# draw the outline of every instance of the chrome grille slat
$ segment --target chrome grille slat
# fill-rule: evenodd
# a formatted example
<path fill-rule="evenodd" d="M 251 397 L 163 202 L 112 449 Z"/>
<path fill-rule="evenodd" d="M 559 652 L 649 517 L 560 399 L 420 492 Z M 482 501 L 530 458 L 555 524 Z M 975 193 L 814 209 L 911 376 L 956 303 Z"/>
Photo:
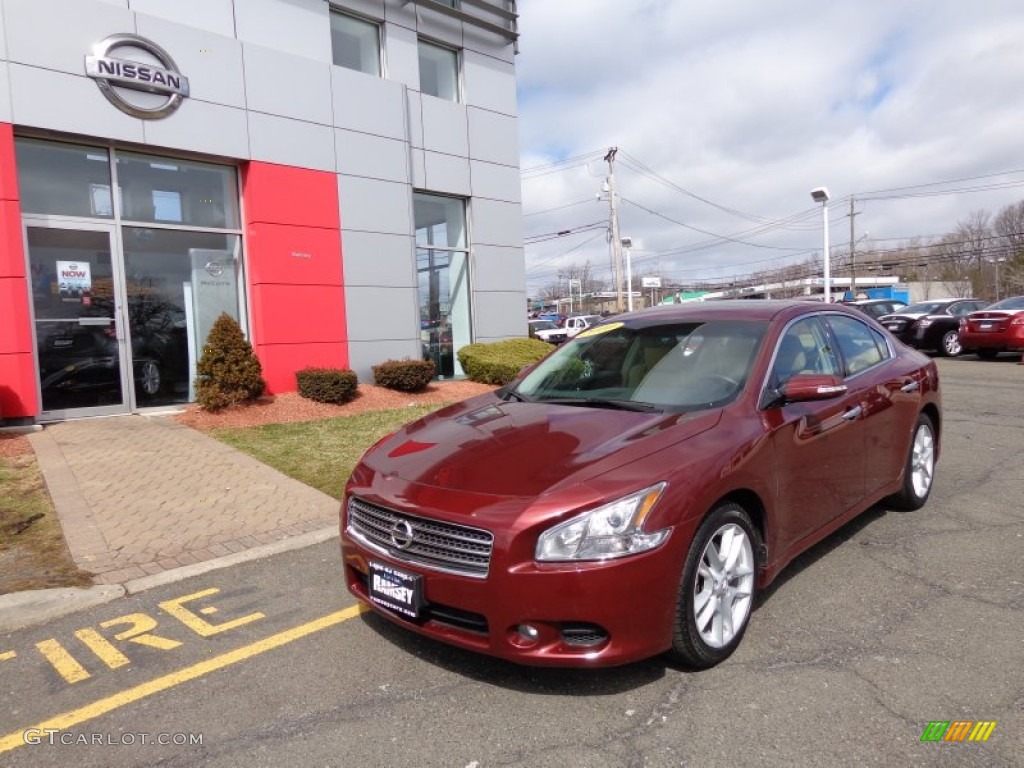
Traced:
<path fill-rule="evenodd" d="M 347 528 L 351 535 L 370 548 L 400 561 L 435 570 L 478 578 L 487 577 L 493 544 L 493 535 L 486 530 L 414 516 L 378 506 L 354 497 L 349 500 L 347 512 Z M 405 548 L 397 548 L 392 541 L 392 528 L 399 522 L 406 522 L 414 531 L 413 542 Z"/>

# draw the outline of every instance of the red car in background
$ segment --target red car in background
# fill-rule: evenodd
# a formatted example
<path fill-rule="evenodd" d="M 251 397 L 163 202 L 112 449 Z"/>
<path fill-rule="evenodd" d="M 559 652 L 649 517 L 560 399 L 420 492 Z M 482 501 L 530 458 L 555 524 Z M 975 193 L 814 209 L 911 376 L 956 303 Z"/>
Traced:
<path fill-rule="evenodd" d="M 878 502 L 916 510 L 929 498 L 941 432 L 940 380 L 933 360 L 899 343 L 857 309 L 818 303 L 743 300 L 652 308 L 609 319 L 571 338 L 509 385 L 425 416 L 376 443 L 361 459 L 348 480 L 340 512 L 344 580 L 351 593 L 379 614 L 413 631 L 460 647 L 528 665 L 603 666 L 627 663 L 664 652 L 691 668 L 708 668 L 726 659 L 742 640 L 756 597 L 793 558 Z"/>
<path fill-rule="evenodd" d="M 970 314 L 960 322 L 959 335 L 964 352 L 974 352 L 982 359 L 993 359 L 1001 352 L 1024 352 L 1024 296 L 1016 296 L 1002 300 Z"/>

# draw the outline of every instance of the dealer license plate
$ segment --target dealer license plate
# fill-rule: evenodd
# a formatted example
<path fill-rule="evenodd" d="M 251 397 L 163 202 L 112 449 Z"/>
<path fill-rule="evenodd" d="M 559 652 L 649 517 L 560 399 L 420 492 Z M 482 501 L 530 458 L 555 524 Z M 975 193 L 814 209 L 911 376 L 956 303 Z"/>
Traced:
<path fill-rule="evenodd" d="M 409 573 L 386 564 L 369 561 L 369 599 L 376 605 L 411 619 L 417 619 L 424 604 L 423 595 L 423 577 L 417 574 Z"/>

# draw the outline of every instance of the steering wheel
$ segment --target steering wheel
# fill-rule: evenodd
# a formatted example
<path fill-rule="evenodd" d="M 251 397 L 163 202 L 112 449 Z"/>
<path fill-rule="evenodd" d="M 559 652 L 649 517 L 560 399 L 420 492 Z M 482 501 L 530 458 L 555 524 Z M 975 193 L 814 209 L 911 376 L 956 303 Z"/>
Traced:
<path fill-rule="evenodd" d="M 700 399 L 716 400 L 732 393 L 740 388 L 740 382 L 724 374 L 711 373 L 699 377 L 695 383 L 695 387 L 698 391 L 705 389 L 709 391 L 712 397 L 703 397 Z"/>

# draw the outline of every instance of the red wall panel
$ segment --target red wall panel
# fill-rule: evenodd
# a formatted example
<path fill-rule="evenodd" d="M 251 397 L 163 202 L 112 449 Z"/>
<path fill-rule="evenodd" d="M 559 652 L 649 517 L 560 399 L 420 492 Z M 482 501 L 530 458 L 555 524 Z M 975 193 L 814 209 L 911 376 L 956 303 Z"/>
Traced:
<path fill-rule="evenodd" d="M 346 340 L 346 332 L 344 303 L 341 299 L 341 288 L 335 286 L 265 285 L 254 286 L 252 293 L 252 308 L 251 319 L 254 342 L 260 345 L 318 342 L 342 342 Z"/>
<path fill-rule="evenodd" d="M 25 266 L 13 131 L 11 124 L 0 123 L 0 314 L 0 413 L 0 418 L 26 418 L 38 415 L 39 409 L 36 388 L 36 364 L 32 349 L 30 316 L 28 302 L 28 287 L 25 277 Z"/>
<path fill-rule="evenodd" d="M 33 355 L 28 353 L 16 353 L 8 354 L 0 353 L 0 418 L 5 419 L 35 417 L 40 412 L 36 393 L 35 362 Z"/>
<path fill-rule="evenodd" d="M 342 268 L 340 234 L 339 230 L 265 223 L 252 223 L 247 229 L 248 277 L 251 284 L 256 285 L 267 283 L 342 286 Z"/>
<path fill-rule="evenodd" d="M 296 390 L 295 372 L 307 367 L 348 368 L 347 344 L 341 342 L 289 344 L 266 345 L 255 349 L 264 369 L 264 376 L 270 393 L 292 392 Z"/>
<path fill-rule="evenodd" d="M 0 278 L 9 277 L 25 278 L 25 261 L 23 249 L 23 239 L 20 206 L 18 200 L 0 200 Z"/>
<path fill-rule="evenodd" d="M 24 278 L 10 278 L 0 277 L 0 310 L 3 314 L 4 321 L 0 321 L 0 353 L 31 353 L 32 348 L 27 289 Z M 12 323 L 9 318 L 14 318 Z"/>
<path fill-rule="evenodd" d="M 337 180 L 336 174 L 251 161 L 242 169 L 246 238 L 247 277 L 250 300 L 251 339 L 264 371 L 271 392 L 295 391 L 295 371 L 308 366 L 347 367 L 348 357 Z"/>
<path fill-rule="evenodd" d="M 250 162 L 243 167 L 242 178 L 246 222 L 265 222 L 317 227 L 337 230 L 340 226 L 339 219 L 337 174 L 259 162 Z"/>
<path fill-rule="evenodd" d="M 15 152 L 14 149 L 13 128 L 11 124 L 0 122 L 0 200 L 16 200 L 20 199 L 18 192 Z"/>

